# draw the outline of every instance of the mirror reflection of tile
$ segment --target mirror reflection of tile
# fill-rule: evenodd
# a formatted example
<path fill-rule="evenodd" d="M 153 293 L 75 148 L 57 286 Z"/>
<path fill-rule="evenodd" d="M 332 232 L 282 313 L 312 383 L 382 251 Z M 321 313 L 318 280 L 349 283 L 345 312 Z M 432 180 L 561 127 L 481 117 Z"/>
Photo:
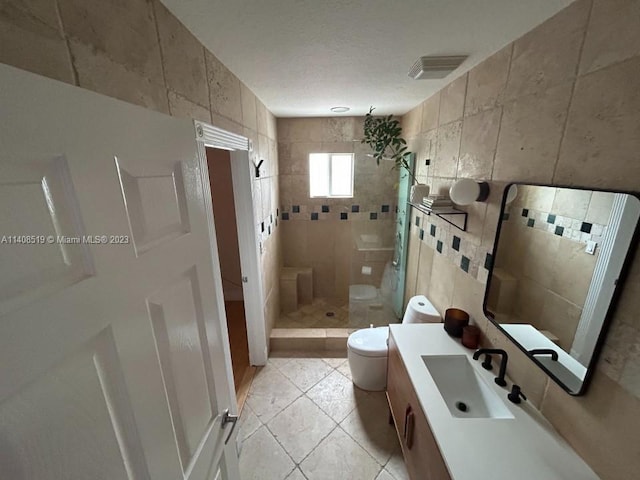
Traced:
<path fill-rule="evenodd" d="M 594 352 L 621 268 L 628 251 L 640 214 L 640 202 L 636 197 L 618 193 L 533 185 L 518 185 L 516 198 L 502 211 L 500 235 L 497 243 L 490 287 L 486 293 L 486 308 L 506 332 L 527 351 L 544 348 L 558 351 L 558 361 L 544 355 L 536 356 L 536 360 L 552 373 L 565 388 L 574 393 L 580 391 Z M 640 393 L 640 378 L 632 361 L 625 361 L 634 354 L 616 330 L 607 335 L 598 366 L 636 396 Z M 624 364 L 630 365 L 625 372 Z"/>

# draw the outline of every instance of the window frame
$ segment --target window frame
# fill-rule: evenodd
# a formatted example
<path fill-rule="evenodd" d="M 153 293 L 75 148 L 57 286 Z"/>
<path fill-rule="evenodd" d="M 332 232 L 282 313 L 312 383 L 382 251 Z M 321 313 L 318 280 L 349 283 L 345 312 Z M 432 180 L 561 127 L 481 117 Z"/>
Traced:
<path fill-rule="evenodd" d="M 309 178 L 309 198 L 354 198 L 355 194 L 355 154 L 348 152 L 313 152 L 308 154 Z M 351 169 L 351 195 L 334 195 L 331 193 L 331 189 L 333 174 L 332 161 L 332 157 L 339 155 L 344 156 L 348 155 L 350 157 Z M 329 190 L 327 195 L 311 195 L 311 155 L 328 155 L 328 186 Z"/>

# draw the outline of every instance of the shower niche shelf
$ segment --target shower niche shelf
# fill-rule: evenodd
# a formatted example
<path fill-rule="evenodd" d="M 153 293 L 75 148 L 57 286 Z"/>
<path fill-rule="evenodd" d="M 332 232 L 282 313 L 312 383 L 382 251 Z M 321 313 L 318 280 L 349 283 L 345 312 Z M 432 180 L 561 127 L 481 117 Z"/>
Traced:
<path fill-rule="evenodd" d="M 408 202 L 409 205 L 425 214 L 429 215 L 433 214 L 462 231 L 466 231 L 467 227 L 467 220 L 468 216 L 467 212 L 458 209 L 454 207 L 447 207 L 430 209 L 420 204 Z"/>

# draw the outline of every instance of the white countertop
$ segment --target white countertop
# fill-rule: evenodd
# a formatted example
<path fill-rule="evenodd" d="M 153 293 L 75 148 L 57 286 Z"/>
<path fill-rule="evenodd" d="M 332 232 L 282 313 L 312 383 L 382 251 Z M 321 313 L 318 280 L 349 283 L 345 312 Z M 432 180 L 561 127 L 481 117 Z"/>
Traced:
<path fill-rule="evenodd" d="M 559 435 L 548 422 L 530 403 L 525 401 L 517 405 L 506 400 L 512 384 L 508 379 L 508 387 L 502 388 L 494 383 L 495 371 L 487 371 L 480 367 L 480 362 L 472 359 L 473 351 L 464 347 L 444 331 L 442 324 L 391 324 L 390 328 L 422 408 L 429 423 L 452 480 L 583 480 L 599 478 Z M 458 418 L 452 416 L 421 357 L 425 355 L 450 355 L 465 354 L 486 384 L 498 394 L 514 418 Z"/>

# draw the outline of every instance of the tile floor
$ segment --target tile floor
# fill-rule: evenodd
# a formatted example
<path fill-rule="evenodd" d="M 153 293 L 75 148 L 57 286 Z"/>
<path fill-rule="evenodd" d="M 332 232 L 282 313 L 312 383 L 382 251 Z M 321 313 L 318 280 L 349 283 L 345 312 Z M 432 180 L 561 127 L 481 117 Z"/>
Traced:
<path fill-rule="evenodd" d="M 314 298 L 312 305 L 303 305 L 297 310 L 288 314 L 282 313 L 275 323 L 275 328 L 347 328 L 349 321 L 349 306 L 347 301 L 343 301 L 336 299 L 330 299 Z M 327 313 L 334 313 L 328 317 Z"/>
<path fill-rule="evenodd" d="M 388 423 L 388 409 L 384 392 L 365 392 L 352 385 L 347 359 L 331 357 L 332 353 L 290 352 L 277 352 L 256 374 L 241 417 L 239 439 L 241 480 L 408 480 L 398 440 L 393 426 Z"/>

